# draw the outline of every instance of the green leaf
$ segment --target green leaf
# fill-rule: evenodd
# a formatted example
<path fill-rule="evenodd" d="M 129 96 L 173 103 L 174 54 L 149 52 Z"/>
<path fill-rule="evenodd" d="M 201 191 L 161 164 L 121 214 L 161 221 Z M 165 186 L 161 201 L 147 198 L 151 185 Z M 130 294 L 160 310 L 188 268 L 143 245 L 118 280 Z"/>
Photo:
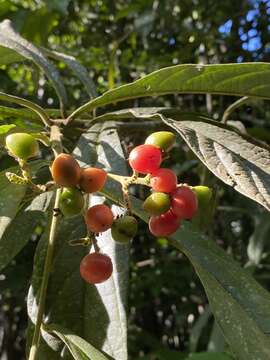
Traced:
<path fill-rule="evenodd" d="M 14 62 L 19 62 L 25 60 L 25 58 L 16 52 L 12 50 L 2 46 L 0 46 L 0 66 L 3 65 L 7 65 Z"/>
<path fill-rule="evenodd" d="M 240 64 L 199 65 L 178 65 L 165 68 L 154 72 L 132 83 L 121 86 L 105 93 L 101 96 L 85 104 L 81 107 L 74 111 L 70 118 L 75 117 L 84 112 L 93 110 L 94 108 L 117 102 L 140 97 L 155 96 L 167 94 L 184 93 L 207 93 L 229 95 L 257 97 L 270 99 L 270 64 L 266 63 L 244 63 Z"/>
<path fill-rule="evenodd" d="M 204 329 L 207 325 L 212 315 L 210 307 L 207 305 L 204 310 L 204 311 L 199 317 L 195 324 L 193 326 L 190 333 L 189 342 L 189 350 L 192 352 L 196 351 L 198 346 L 199 341 L 202 333 Z"/>
<path fill-rule="evenodd" d="M 15 96 L 1 92 L 0 93 L 0 100 L 13 103 L 25 107 L 29 109 L 39 116 L 39 117 L 43 122 L 44 124 L 49 126 L 50 124 L 50 120 L 48 115 L 43 108 L 36 104 L 26 99 Z M 6 107 L 5 110 L 7 109 Z"/>
<path fill-rule="evenodd" d="M 267 359 L 270 355 L 270 343 L 269 339 L 270 327 L 270 294 L 259 285 L 246 270 L 242 269 L 235 261 L 213 242 L 204 237 L 200 234 L 193 231 L 191 225 L 185 224 L 182 230 L 178 231 L 174 237 L 176 240 L 171 239 L 170 242 L 177 248 L 185 253 L 193 265 L 204 286 L 214 315 L 220 326 L 227 341 L 238 360 L 248 360 Z"/>
<path fill-rule="evenodd" d="M 270 232 L 270 218 L 269 213 L 263 212 L 264 213 L 255 214 L 254 219 L 255 223 L 255 227 L 254 231 L 249 240 L 247 251 L 248 256 L 249 260 L 249 265 L 259 265 L 260 262 L 263 256 L 264 247 L 268 243 Z"/>
<path fill-rule="evenodd" d="M 270 210 L 270 147 L 264 143 L 260 142 L 253 138 L 238 131 L 233 127 L 219 123 L 199 114 L 194 113 L 178 112 L 177 109 L 161 108 L 132 108 L 106 114 L 97 118 L 100 121 L 104 121 L 110 118 L 115 120 L 131 118 L 161 120 L 178 132 L 198 157 L 216 176 L 242 194 L 262 205 L 268 210 Z"/>
<path fill-rule="evenodd" d="M 14 51 L 25 58 L 31 60 L 35 63 L 44 71 L 47 76 L 51 81 L 56 91 L 59 98 L 60 104 L 62 108 L 67 104 L 67 97 L 65 88 L 60 78 L 58 71 L 54 65 L 50 62 L 47 59 L 41 51 L 36 47 L 25 39 L 20 36 L 13 28 L 10 21 L 6 19 L 0 23 L 0 45 Z"/>
<path fill-rule="evenodd" d="M 15 108 L 4 106 L 0 106 L 0 118 L 19 118 L 23 120 L 24 121 L 39 122 L 40 124 L 40 116 L 35 112 L 28 109 L 20 108 Z M 49 117 L 55 117 L 59 118 L 61 115 L 58 109 L 43 109 L 48 116 Z"/>
<path fill-rule="evenodd" d="M 58 11 L 65 15 L 67 14 L 68 4 L 69 6 L 70 0 L 60 0 L 62 1 L 54 0 L 46 0 L 45 3 L 47 4 L 48 8 L 54 11 Z"/>
<path fill-rule="evenodd" d="M 42 48 L 41 50 L 49 57 L 56 60 L 64 62 L 75 74 L 77 76 L 84 86 L 90 98 L 94 98 L 97 97 L 97 94 L 94 82 L 93 81 L 89 75 L 85 67 L 78 61 L 72 56 L 61 53 L 60 52 L 52 51 L 48 49 Z"/>
<path fill-rule="evenodd" d="M 199 353 L 191 354 L 184 360 L 231 360 L 234 359 L 227 354 L 223 353 L 211 352 L 206 352 L 202 353 Z"/>
<path fill-rule="evenodd" d="M 65 343 L 69 350 L 75 360 L 108 360 L 113 359 L 107 355 L 106 355 L 98 350 L 89 343 L 80 337 L 72 333 L 68 330 L 61 327 L 57 325 L 50 325 L 45 327 L 46 331 L 54 333 L 58 337 Z"/>
<path fill-rule="evenodd" d="M 0 135 L 4 135 L 8 133 L 11 129 L 16 127 L 16 125 L 14 124 L 11 124 L 7 125 L 1 125 L 0 128 Z"/>
<path fill-rule="evenodd" d="M 45 193 L 36 197 L 31 203 L 31 204 L 24 209 L 20 211 L 7 228 L 0 240 L 0 270 L 2 270 L 19 252 L 25 246 L 32 236 L 37 225 L 43 221 L 44 223 L 45 217 L 44 212 L 46 211 L 50 201 L 51 197 L 51 193 Z"/>
<path fill-rule="evenodd" d="M 9 225 L 13 219 L 15 217 L 22 199 L 23 199 L 26 189 L 26 187 L 22 185 L 11 184 L 8 180 L 5 174 L 7 170 L 14 173 L 19 172 L 18 167 L 13 167 L 0 172 L 0 239 L 1 239 L 6 229 Z"/>
<path fill-rule="evenodd" d="M 101 349 L 118 360 L 127 360 L 127 323 L 125 310 L 127 293 L 128 275 L 128 257 L 129 251 L 128 246 L 115 243 L 111 238 L 110 231 L 106 232 L 98 237 L 98 242 L 102 252 L 109 254 L 112 259 L 114 270 L 112 277 L 104 283 L 96 286 L 87 283 L 80 278 L 79 263 L 90 250 L 82 246 L 70 246 L 68 241 L 81 238 L 87 235 L 84 220 L 81 215 L 61 222 L 57 234 L 54 261 L 49 284 L 46 302 L 46 318 L 48 324 L 55 323 L 67 328 L 97 348 Z M 74 152 L 75 156 L 82 166 L 92 166 L 103 167 L 107 170 L 125 174 L 126 166 L 117 132 L 113 123 L 94 125 L 89 131 L 82 136 Z M 30 319 L 35 323 L 36 313 L 36 304 L 42 273 L 47 243 L 47 233 L 40 241 L 36 252 L 33 276 L 28 298 L 28 311 Z M 39 359 L 55 359 L 63 349 L 58 343 L 56 347 L 55 338 L 46 338 L 46 343 L 43 339 L 38 353 Z M 120 194 L 120 188 L 113 183 L 108 181 L 108 191 Z M 91 204 L 104 200 L 95 194 L 91 199 Z M 122 209 L 114 205 L 112 209 L 115 215 L 122 213 Z M 31 329 L 30 327 L 29 343 L 31 336 Z"/>
<path fill-rule="evenodd" d="M 244 269 L 219 247 L 213 241 L 208 239 L 200 233 L 196 232 L 190 223 L 184 222 L 181 229 L 176 234 L 173 238 L 169 239 L 170 243 L 185 254 L 193 265 L 206 291 L 212 311 L 221 328 L 227 342 L 236 356 L 240 360 L 249 360 L 268 359 L 270 356 L 270 343 L 269 339 L 270 329 L 270 294 L 258 284 L 248 271 Z M 142 202 L 134 197 L 132 199 L 134 213 L 147 223 L 149 217 L 141 210 Z M 102 192 L 112 200 L 121 204 L 122 200 L 117 197 L 114 193 L 108 193 L 104 190 Z"/>
<path fill-rule="evenodd" d="M 210 171 L 224 182 L 229 185 L 242 194 L 262 205 L 270 211 L 270 148 L 266 145 L 244 135 L 233 128 L 213 121 L 198 117 L 191 120 L 186 120 L 182 117 L 177 121 L 163 118 L 163 121 L 178 132 L 203 163 L 207 166 Z"/>

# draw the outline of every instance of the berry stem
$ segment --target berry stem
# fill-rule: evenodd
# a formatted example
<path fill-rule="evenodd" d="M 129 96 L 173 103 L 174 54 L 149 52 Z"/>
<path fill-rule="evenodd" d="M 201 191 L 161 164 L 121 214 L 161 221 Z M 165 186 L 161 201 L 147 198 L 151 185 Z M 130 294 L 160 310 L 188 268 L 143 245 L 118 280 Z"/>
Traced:
<path fill-rule="evenodd" d="M 56 235 L 57 226 L 61 217 L 59 212 L 53 211 L 47 250 L 42 279 L 39 297 L 37 302 L 38 302 L 37 318 L 36 320 L 29 357 L 29 360 L 38 360 L 38 348 L 39 344 L 42 321 L 45 309 L 46 296 L 48 284 L 53 258 L 54 247 Z M 59 127 L 55 125 L 51 126 L 51 142 L 55 157 L 62 152 L 61 133 Z M 53 209 L 59 209 L 60 198 L 62 190 L 61 188 L 57 188 L 55 192 L 55 200 Z"/>
<path fill-rule="evenodd" d="M 108 173 L 108 176 L 114 180 L 122 184 L 124 183 L 128 183 L 129 185 L 134 184 L 148 186 L 150 187 L 149 178 L 149 176 L 148 175 L 144 177 L 138 177 L 137 173 L 135 172 L 131 177 L 118 175 L 112 173 Z"/>

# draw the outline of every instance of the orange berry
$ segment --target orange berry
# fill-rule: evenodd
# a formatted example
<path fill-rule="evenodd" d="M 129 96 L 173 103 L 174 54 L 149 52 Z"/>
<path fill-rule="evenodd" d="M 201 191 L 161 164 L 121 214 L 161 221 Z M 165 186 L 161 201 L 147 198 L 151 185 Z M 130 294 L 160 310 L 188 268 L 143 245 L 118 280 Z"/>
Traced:
<path fill-rule="evenodd" d="M 86 193 L 91 193 L 101 190 L 104 185 L 106 181 L 107 175 L 106 171 L 102 169 L 91 167 L 89 167 L 81 170 L 80 185 L 81 190 L 85 192 Z"/>
<path fill-rule="evenodd" d="M 57 156 L 53 162 L 51 168 L 51 173 L 54 180 L 57 184 L 62 186 L 69 187 L 76 186 L 78 183 L 80 179 L 80 175 L 81 171 L 79 164 L 77 162 L 71 155 L 62 153 Z"/>
<path fill-rule="evenodd" d="M 87 226 L 89 230 L 95 233 L 98 233 L 103 232 L 107 230 L 112 226 L 114 219 L 113 214 L 110 208 L 107 206 L 103 204 L 98 204 L 100 205 L 95 205 L 91 207 L 88 209 L 85 217 L 85 221 Z"/>

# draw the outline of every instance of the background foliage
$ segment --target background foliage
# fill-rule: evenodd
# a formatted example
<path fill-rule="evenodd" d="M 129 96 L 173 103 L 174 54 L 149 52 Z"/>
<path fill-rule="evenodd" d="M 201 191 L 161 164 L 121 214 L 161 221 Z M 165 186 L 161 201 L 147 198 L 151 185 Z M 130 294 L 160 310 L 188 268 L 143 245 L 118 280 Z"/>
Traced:
<path fill-rule="evenodd" d="M 0 5 L 0 21 L 9 18 L 18 32 L 36 45 L 74 56 L 85 66 L 96 85 L 96 91 L 88 84 L 84 89 L 76 77 L 71 75 L 68 65 L 63 59 L 57 65 L 66 85 L 69 108 L 75 108 L 88 100 L 90 94 L 101 93 L 108 89 L 134 80 L 145 74 L 166 66 L 187 63 L 203 64 L 256 61 L 269 61 L 270 47 L 269 25 L 270 1 L 225 1 L 191 0 L 91 1 L 84 0 L 40 1 L 1 0 Z M 129 317 L 129 354 L 131 360 L 141 358 L 165 360 L 179 358 L 179 350 L 184 353 L 209 351 L 220 352 L 227 350 L 227 345 L 211 313 L 205 293 L 199 280 L 187 258 L 169 246 L 165 239 L 156 240 L 150 237 L 145 226 L 141 224 L 139 234 L 133 243 L 130 256 Z M 197 159 L 181 139 L 166 164 L 176 171 L 181 181 L 195 185 L 203 183 L 214 187 L 217 199 L 217 208 L 214 219 L 207 231 L 227 253 L 250 271 L 265 288 L 269 289 L 269 246 L 267 242 L 270 232 L 269 216 L 262 207 L 217 180 Z M 30 283 L 35 249 L 44 227 L 45 221 L 43 212 L 46 202 L 43 198 L 33 209 L 23 208 L 17 216 L 23 217 L 30 240 L 20 251 L 16 257 L 0 274 L 1 307 L 0 318 L 0 337 L 1 359 L 24 359 L 25 331 L 27 325 L 25 296 Z M 4 48 L 0 48 L 1 57 L 7 60 L 0 68 L 0 91 L 28 98 L 45 107 L 58 108 L 58 101 L 53 90 L 45 79 L 29 62 L 10 64 Z M 177 106 L 183 111 L 195 111 L 210 115 L 215 119 L 220 119 L 227 106 L 234 101 L 233 97 L 202 95 L 167 95 L 162 97 L 131 100 L 125 103 L 125 107 L 142 106 Z M 232 123 L 258 139 L 269 142 L 269 105 L 262 100 L 252 100 L 234 113 Z M 146 122 L 147 126 L 139 128 L 136 123 L 120 124 L 118 129 L 125 154 L 151 132 L 164 127 L 161 122 Z M 71 152 L 75 140 L 79 138 L 80 129 L 66 129 L 66 146 Z M 14 124 L 25 127 L 20 116 L 1 117 L 3 124 Z M 16 164 L 2 150 L 0 166 L 1 170 Z M 29 212 L 35 212 L 36 224 L 28 224 Z M 20 188 L 16 198 L 18 202 L 24 197 L 24 189 Z M 136 194 L 143 199 L 145 190 L 138 189 Z M 49 175 L 41 171 L 37 175 L 44 179 Z M 113 111 L 115 106 L 109 105 L 108 110 Z M 45 157 L 49 155 L 44 147 Z M 36 124 L 36 132 L 41 129 Z"/>

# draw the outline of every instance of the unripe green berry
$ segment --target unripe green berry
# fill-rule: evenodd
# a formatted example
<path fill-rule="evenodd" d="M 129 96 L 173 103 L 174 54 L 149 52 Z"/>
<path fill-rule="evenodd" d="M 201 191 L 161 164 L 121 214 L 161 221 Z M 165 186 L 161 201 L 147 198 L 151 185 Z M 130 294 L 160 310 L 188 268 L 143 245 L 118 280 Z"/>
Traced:
<path fill-rule="evenodd" d="M 60 200 L 59 207 L 62 213 L 65 217 L 70 217 L 80 214 L 84 206 L 84 198 L 81 192 L 77 188 L 67 187 L 69 188 L 64 188 L 61 194 Z"/>
<path fill-rule="evenodd" d="M 143 209 L 151 215 L 160 215 L 168 211 L 170 207 L 171 203 L 169 195 L 165 193 L 159 192 L 155 192 L 148 197 L 147 197 L 143 204 Z"/>
<path fill-rule="evenodd" d="M 204 208 L 209 205 L 213 195 L 212 189 L 208 188 L 210 187 L 199 185 L 201 186 L 198 186 L 192 187 L 192 190 L 195 191 L 196 195 L 197 195 L 198 203 L 199 208 Z"/>
<path fill-rule="evenodd" d="M 137 220 L 132 216 L 126 215 L 115 220 L 112 225 L 111 229 L 111 233 L 113 238 L 116 242 L 125 243 L 129 241 L 136 235 L 138 227 Z"/>
<path fill-rule="evenodd" d="M 32 135 L 25 133 L 15 133 L 8 135 L 6 138 L 6 146 L 11 155 L 12 155 L 17 158 L 24 160 L 26 160 L 37 155 L 39 151 L 39 146 L 37 141 Z"/>
<path fill-rule="evenodd" d="M 199 186 L 192 187 L 192 190 L 196 193 L 198 201 L 198 209 L 197 213 L 192 220 L 193 224 L 197 227 L 202 231 L 206 230 L 211 222 L 213 216 L 214 206 L 214 200 L 213 193 L 212 189 L 206 186 L 201 185 Z"/>
<path fill-rule="evenodd" d="M 150 144 L 160 148 L 162 150 L 166 152 L 167 152 L 171 149 L 175 142 L 176 137 L 174 133 L 166 131 L 158 131 L 160 132 L 155 132 L 148 136 L 146 140 L 145 139 L 145 144 Z"/>

